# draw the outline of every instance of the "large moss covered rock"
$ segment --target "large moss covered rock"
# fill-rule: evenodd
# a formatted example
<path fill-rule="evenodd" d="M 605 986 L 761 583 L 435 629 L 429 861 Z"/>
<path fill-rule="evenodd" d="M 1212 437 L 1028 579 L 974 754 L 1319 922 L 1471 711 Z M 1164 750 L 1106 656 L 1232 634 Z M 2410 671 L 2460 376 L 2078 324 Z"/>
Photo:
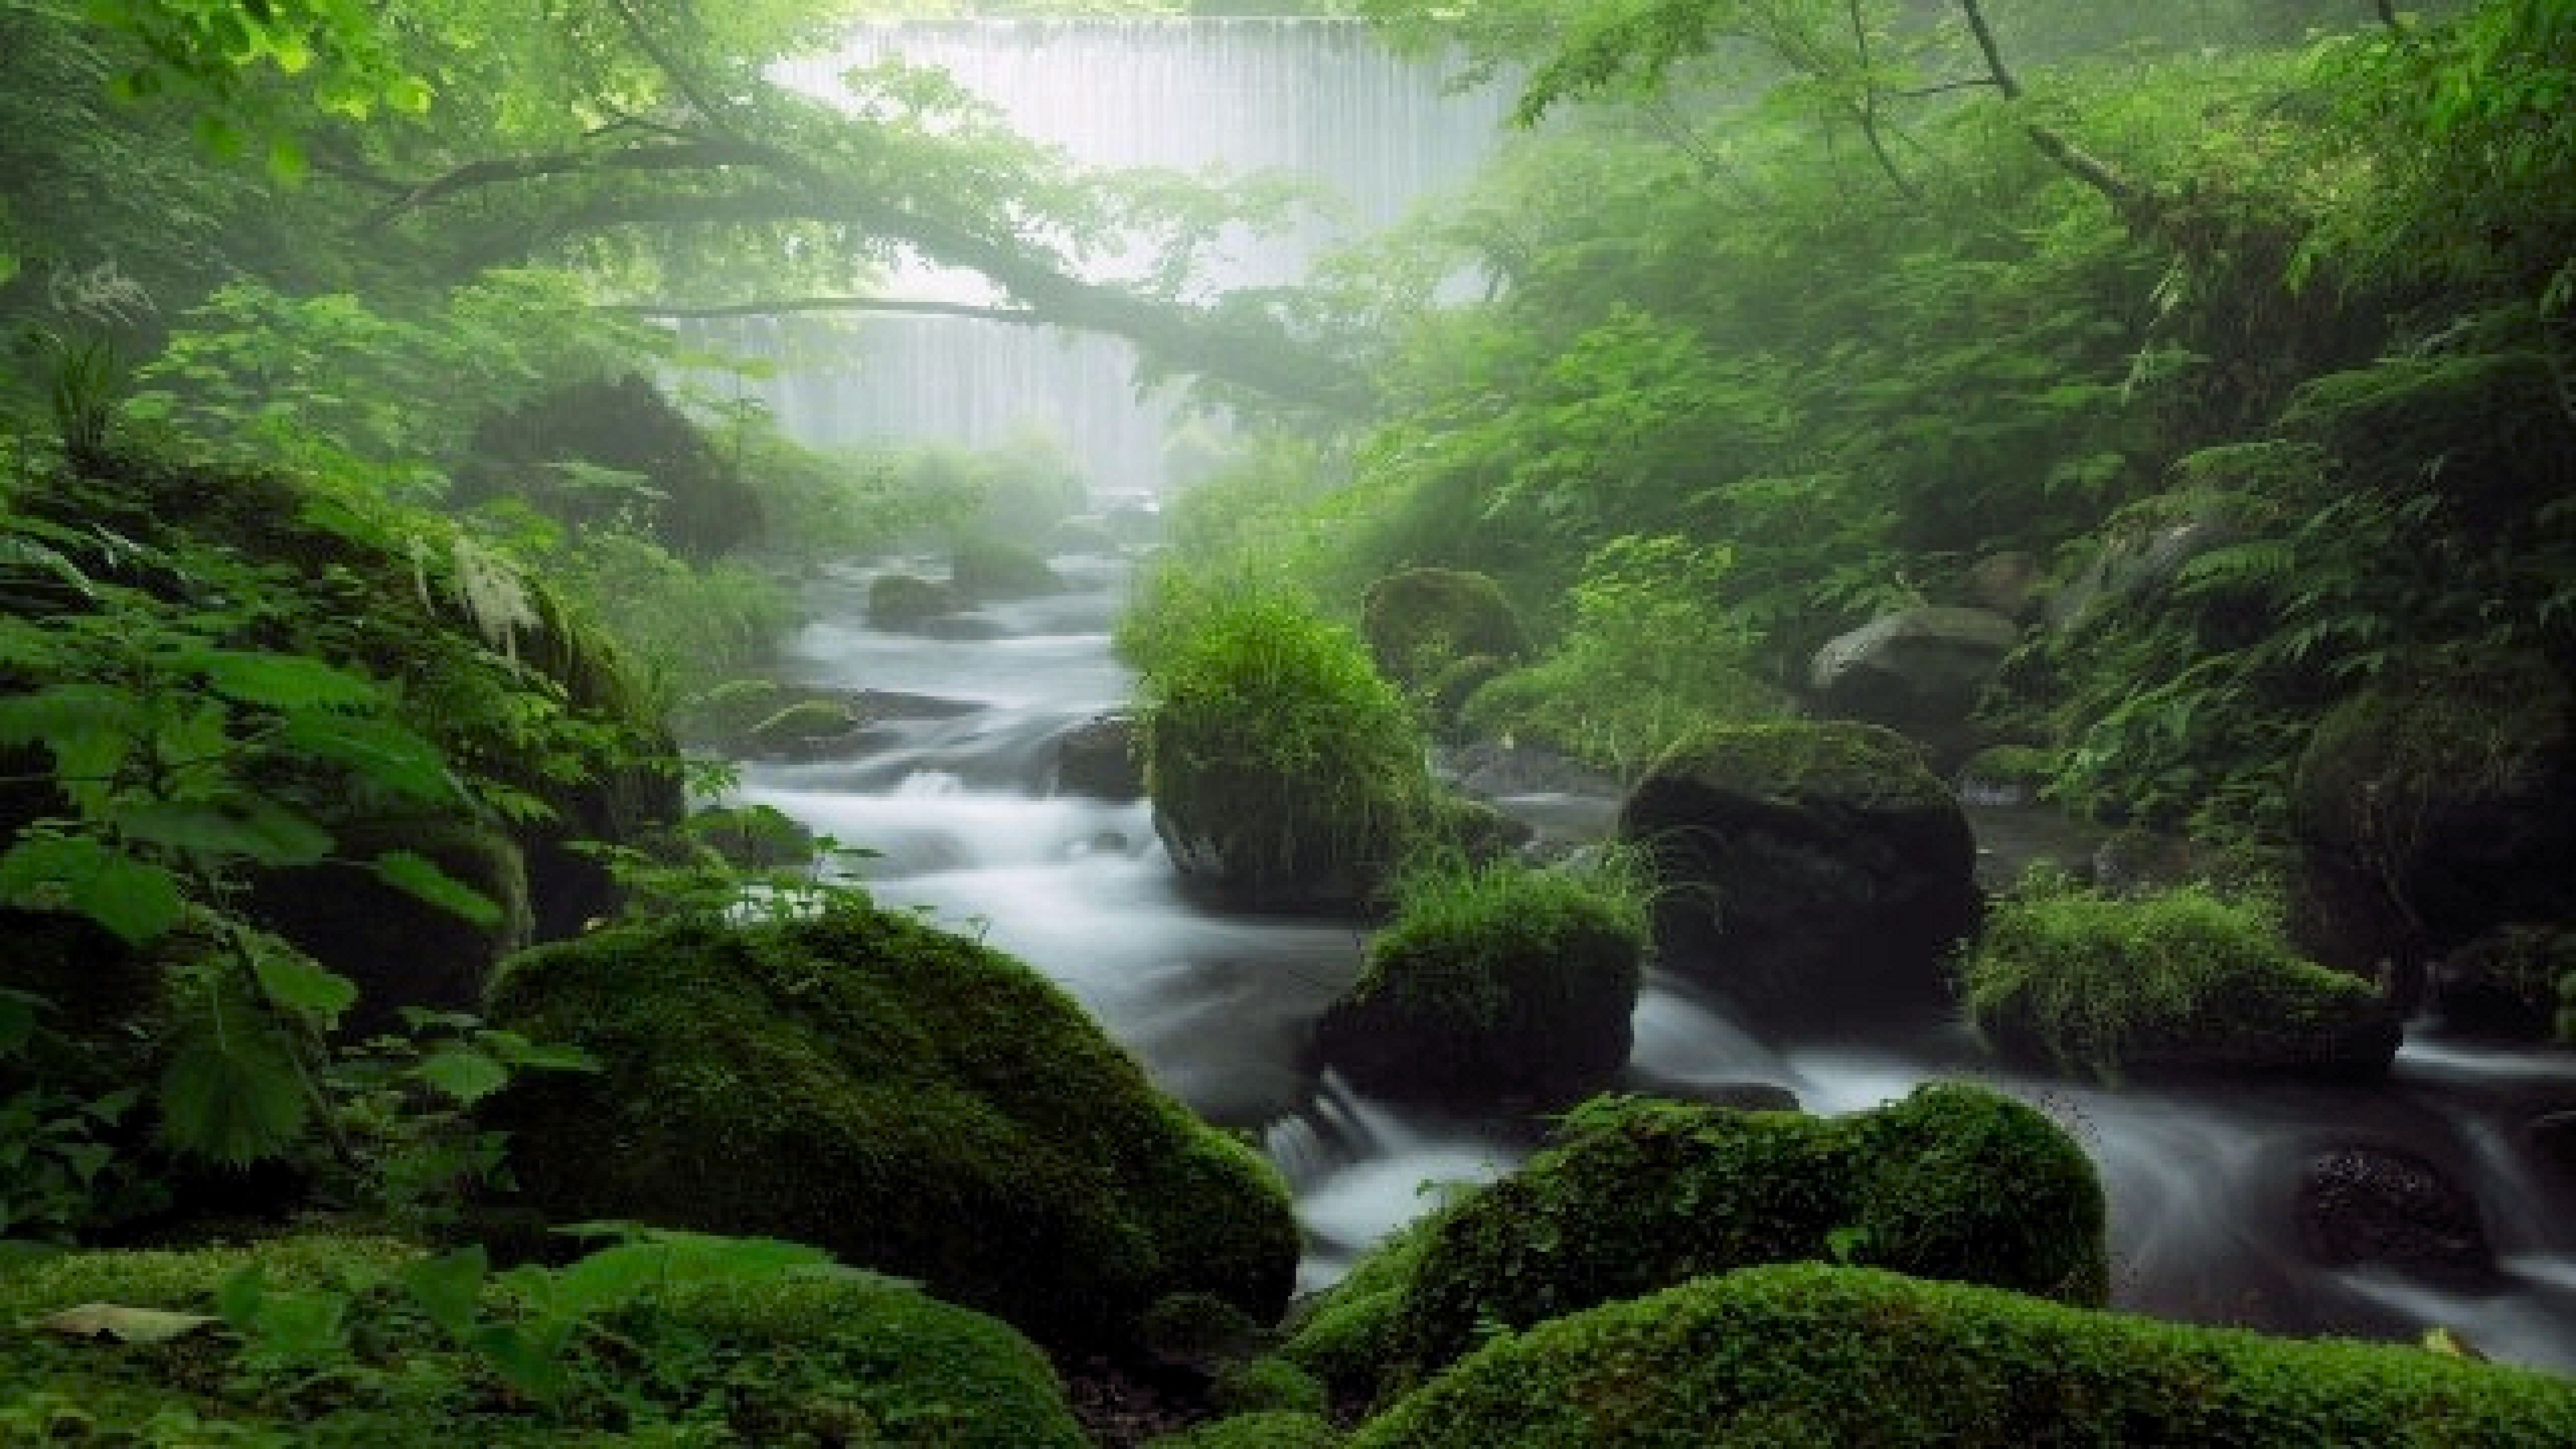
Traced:
<path fill-rule="evenodd" d="M 1783 1112 L 1742 1112 L 1643 1099 L 1601 1099 L 1568 1117 L 1565 1139 L 1391 1246 L 1392 1266 L 1365 1265 L 1306 1323 L 1286 1351 L 1355 1398 L 1435 1372 L 1470 1349 L 1492 1324 L 1519 1329 L 1605 1301 L 1639 1296 L 1701 1275 L 1787 1259 L 1843 1259 L 1933 1277 L 1978 1281 L 2080 1304 L 2100 1304 L 2107 1293 L 2104 1199 L 2090 1163 L 2066 1135 L 2033 1109 L 1977 1086 L 1938 1083 L 1872 1112 L 1833 1120 Z"/>
<path fill-rule="evenodd" d="M 2298 766 L 2291 805 L 2299 862 L 2299 930 L 2303 943 L 2329 964 L 2389 977 L 2400 1009 L 2416 1005 L 2425 963 L 2511 920 L 2551 920 L 2564 913 L 2576 868 L 2576 692 L 2550 663 L 2534 655 L 2463 656 L 2397 668 L 2320 721 Z"/>
<path fill-rule="evenodd" d="M 2190 887 L 2132 900 L 2077 890 L 2038 893 L 1996 906 L 1968 963 L 1965 978 L 1971 1020 L 1996 1052 L 2017 1062 L 2111 1077 L 2130 1072 L 2214 1068 L 2366 1072 L 2386 1070 L 2400 1041 L 2401 1026 L 2370 983 L 2299 958 L 2271 925 L 2246 908 Z"/>
<path fill-rule="evenodd" d="M 2576 1386 L 2562 1379 L 2402 1347 L 2293 1341 L 2070 1308 L 1987 1287 L 1920 1280 L 1865 1268 L 1799 1264 L 1753 1268 L 1573 1315 L 1494 1342 L 1359 1429 L 1352 1449 L 1556 1449 L 1574 1445 L 1653 1449 L 1770 1449 L 1859 1445 L 2007 1449 L 2036 1445 L 2230 1445 L 2248 1449 L 2449 1444 L 2535 1449 L 2576 1442 Z"/>
<path fill-rule="evenodd" d="M 224 1283 L 255 1268 L 271 1302 L 338 1303 L 349 1350 L 328 1368 L 329 1392 L 264 1392 L 287 1377 L 244 1371 L 244 1347 L 219 1326 L 202 1326 L 167 1341 L 115 1344 L 47 1330 L 16 1334 L 0 1346 L 0 1443 L 51 1443 L 46 1426 L 98 1443 L 369 1445 L 389 1449 L 458 1445 L 840 1443 L 949 1449 L 1083 1449 L 1085 1443 L 1044 1355 L 1007 1325 L 884 1278 L 727 1273 L 649 1286 L 591 1316 L 603 1334 L 576 1327 L 558 1358 L 571 1382 L 550 1406 L 502 1388 L 489 1361 L 434 1326 L 400 1284 L 425 1256 L 398 1240 L 315 1235 L 188 1251 L 82 1253 L 48 1260 L 0 1278 L 0 1321 L 33 1326 L 85 1303 L 212 1318 Z M 492 1324 L 523 1318 L 528 1308 L 487 1284 L 473 1312 Z M 135 1328 L 179 1326 L 176 1320 L 136 1320 Z"/>
<path fill-rule="evenodd" d="M 1124 1341 L 1144 1308 L 1171 1292 L 1209 1292 L 1266 1323 L 1284 1306 L 1298 1250 L 1297 1232 L 1277 1176 L 1250 1148 L 1206 1126 L 1156 1089 L 1069 997 L 1016 961 L 902 915 L 848 907 L 809 920 L 741 927 L 701 921 L 611 930 L 514 958 L 491 997 L 491 1018 L 536 1039 L 581 1045 L 605 1063 L 599 1075 L 523 1078 L 493 1103 L 488 1122 L 511 1132 L 511 1159 L 528 1201 L 550 1221 L 627 1218 L 712 1232 L 765 1234 L 818 1244 L 849 1262 L 922 1279 L 941 1296 L 995 1313 L 1056 1346 Z"/>
<path fill-rule="evenodd" d="M 704 561 L 757 538 L 763 521 L 759 496 L 729 457 L 647 377 L 632 373 L 617 379 L 595 379 L 564 387 L 485 420 L 477 429 L 470 456 L 456 471 L 456 502 L 468 504 L 509 494 L 571 524 L 604 524 L 621 517 L 638 517 L 664 547 L 684 557 Z"/>
<path fill-rule="evenodd" d="M 1479 657 L 1505 665 L 1527 659 L 1531 642 L 1517 614 L 1492 578 L 1477 572 L 1422 567 L 1381 578 L 1368 587 L 1363 598 L 1362 630 L 1374 662 L 1381 673 L 1409 690 L 1424 691 L 1460 661 Z"/>
<path fill-rule="evenodd" d="M 1963 761 L 1977 743 L 1969 719 L 1983 691 L 2019 638 L 2020 628 L 2012 619 L 1986 609 L 1926 606 L 1888 613 L 1821 645 L 1810 662 L 1809 688 L 1822 714 L 1882 725 L 1922 744 L 1944 769 Z"/>
<path fill-rule="evenodd" d="M 1812 1024 L 1931 1008 L 1947 1000 L 1947 958 L 1979 917 L 1974 841 L 1959 803 L 1906 741 L 1886 729 L 1849 722 L 1785 722 L 1710 729 L 1670 751 L 1638 782 L 1622 807 L 1617 833 L 1649 853 L 1658 875 L 1654 936 L 1664 965 L 1701 979 L 1758 1018 Z"/>
<path fill-rule="evenodd" d="M 1326 1012 L 1317 1031 L 1321 1054 L 1362 1089 L 1379 1095 L 1467 1102 L 1507 1100 L 1565 1101 L 1604 1087 L 1627 1061 L 1648 933 L 1643 906 L 1614 882 L 1498 864 L 1407 881 L 1394 920 L 1372 939 L 1360 977 Z"/>

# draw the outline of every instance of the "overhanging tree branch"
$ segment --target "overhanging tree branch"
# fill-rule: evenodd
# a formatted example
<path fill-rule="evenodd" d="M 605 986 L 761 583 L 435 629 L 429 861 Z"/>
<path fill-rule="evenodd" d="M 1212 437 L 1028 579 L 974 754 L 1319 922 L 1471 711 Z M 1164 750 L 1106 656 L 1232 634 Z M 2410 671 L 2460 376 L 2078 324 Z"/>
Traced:
<path fill-rule="evenodd" d="M 864 297 L 800 297 L 724 304 L 634 303 L 604 305 L 602 311 L 658 319 L 689 320 L 773 316 L 813 312 L 885 313 L 958 317 L 1023 325 L 1054 325 L 1045 314 L 1026 308 L 997 307 L 939 301 Z"/>

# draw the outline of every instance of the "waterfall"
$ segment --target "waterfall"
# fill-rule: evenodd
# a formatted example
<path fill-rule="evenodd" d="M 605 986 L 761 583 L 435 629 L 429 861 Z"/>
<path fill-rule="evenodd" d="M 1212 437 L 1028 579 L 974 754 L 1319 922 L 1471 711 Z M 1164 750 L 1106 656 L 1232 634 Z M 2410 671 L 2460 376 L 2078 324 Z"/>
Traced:
<path fill-rule="evenodd" d="M 1284 235 L 1256 238 L 1229 233 L 1209 256 L 1208 279 L 1216 288 L 1295 282 L 1320 250 L 1395 221 L 1423 195 L 1467 180 L 1494 145 L 1508 101 L 1499 89 L 1450 94 L 1441 67 L 1391 56 L 1358 21 L 1318 18 L 1102 17 L 871 21 L 854 28 L 840 50 L 779 66 L 779 83 L 823 97 L 838 96 L 843 72 L 889 59 L 944 69 L 1024 134 L 1094 168 L 1154 168 L 1237 177 L 1270 170 L 1298 173 L 1338 199 L 1335 219 L 1310 218 Z M 1186 429 L 1168 389 L 1140 397 L 1132 379 L 1134 351 L 1125 339 L 969 318 L 879 314 L 842 327 L 764 321 L 701 332 L 721 346 L 782 362 L 780 371 L 757 387 L 789 435 L 816 447 L 939 439 L 985 448 L 1031 433 L 1052 439 L 1084 468 L 1095 490 L 1161 492 L 1173 473 L 1173 431 L 1195 432 L 1178 451 L 1204 440 L 1205 427 Z M 923 269 L 896 275 L 890 295 L 958 300 L 958 281 Z"/>

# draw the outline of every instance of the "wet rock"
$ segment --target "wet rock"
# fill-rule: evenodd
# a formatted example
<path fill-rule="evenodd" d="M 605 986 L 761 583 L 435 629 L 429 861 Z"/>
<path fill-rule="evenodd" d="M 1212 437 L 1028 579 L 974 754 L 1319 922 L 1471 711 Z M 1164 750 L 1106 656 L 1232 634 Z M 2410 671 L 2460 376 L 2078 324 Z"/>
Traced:
<path fill-rule="evenodd" d="M 871 627 L 894 632 L 922 632 L 926 626 L 957 611 L 963 603 L 957 592 L 946 584 L 909 574 L 888 572 L 873 581 L 869 589 L 866 618 Z"/>
<path fill-rule="evenodd" d="M 950 585 L 962 597 L 978 601 L 1020 598 L 1060 592 L 1064 585 L 1042 555 L 1014 544 L 989 539 L 962 541 L 952 549 Z"/>
<path fill-rule="evenodd" d="M 1483 739 L 1458 750 L 1449 763 L 1462 793 L 1486 799 L 1533 795 L 1571 795 L 1609 798 L 1619 794 L 1619 782 L 1609 775 L 1544 746 Z"/>
<path fill-rule="evenodd" d="M 1711 986 L 1754 1016 L 1793 1023 L 1945 1009 L 1950 954 L 1979 918 L 1975 844 L 1961 807 L 1905 740 L 1882 728 L 1846 722 L 1749 725 L 1716 731 L 1658 764 L 1631 792 L 1621 812 L 1618 835 L 1648 852 L 1657 874 L 1655 933 L 1664 966 Z"/>
<path fill-rule="evenodd" d="M 1922 744 L 1945 766 L 1967 756 L 1976 742 L 1969 718 L 1981 693 L 2019 638 L 2020 628 L 2004 615 L 1980 609 L 1925 607 L 1885 615 L 1820 646 L 1810 664 L 1809 685 L 1820 714 L 1885 726 Z"/>
<path fill-rule="evenodd" d="M 1968 595 L 1975 606 L 2019 622 L 2026 622 L 2039 608 L 2037 588 L 2041 573 L 2039 561 L 2028 552 L 2008 551 L 1983 556 L 1971 567 L 1967 580 Z"/>
<path fill-rule="evenodd" d="M 1142 762 L 1137 752 L 1135 716 L 1122 710 L 1097 715 L 1072 727 L 1057 738 L 1055 793 L 1124 802 L 1144 798 L 1145 788 Z"/>
<path fill-rule="evenodd" d="M 2493 1276 L 2494 1263 L 2474 1199 L 2433 1164 L 2406 1152 L 2371 1144 L 2333 1148 L 2311 1159 L 2302 1171 L 2294 1209 L 2302 1248 L 2313 1260 L 2330 1267 L 2382 1266 L 2453 1282 L 2476 1282 Z"/>
<path fill-rule="evenodd" d="M 2501 1039 L 2535 1041 L 2549 1039 L 2556 1030 L 2560 1011 L 2560 981 L 2576 976 L 2576 925 L 2564 928 L 2519 921 L 2495 929 L 2444 957 L 2432 971 L 2433 1005 L 2444 1026 L 2458 1032 Z"/>
<path fill-rule="evenodd" d="M 1107 556 L 1124 553 L 1124 546 L 1117 530 L 1106 517 L 1094 513 L 1070 516 L 1058 522 L 1048 536 L 1048 551 L 1055 555 Z"/>
<path fill-rule="evenodd" d="M 2576 694 L 2547 660 L 2507 653 L 2414 662 L 2391 671 L 2320 721 L 2297 767 L 2291 802 L 2297 864 L 2291 920 L 2302 944 L 2327 964 L 2390 978 L 2393 1004 L 2410 1011 L 2420 1002 L 2426 964 L 2511 921 L 2552 920 L 2565 911 L 2576 860 Z"/>
<path fill-rule="evenodd" d="M 976 702 L 914 692 L 866 689 L 850 697 L 851 708 L 858 717 L 871 723 L 902 720 L 937 720 L 954 718 L 975 713 L 986 707 Z"/>

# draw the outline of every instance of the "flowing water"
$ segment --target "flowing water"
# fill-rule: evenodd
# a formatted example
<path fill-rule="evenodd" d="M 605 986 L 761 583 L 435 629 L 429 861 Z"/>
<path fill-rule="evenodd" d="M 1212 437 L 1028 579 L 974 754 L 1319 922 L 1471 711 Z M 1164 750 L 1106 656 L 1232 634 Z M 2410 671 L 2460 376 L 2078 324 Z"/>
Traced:
<path fill-rule="evenodd" d="M 744 791 L 843 841 L 883 852 L 860 872 L 884 903 L 913 907 L 1024 958 L 1078 997 L 1166 1088 L 1216 1121 L 1259 1130 L 1293 1185 L 1310 1242 L 1302 1282 L 1322 1286 L 1373 1240 L 1431 1205 L 1430 1184 L 1492 1177 L 1527 1152 L 1527 1124 L 1467 1121 L 1363 1098 L 1303 1063 L 1305 1030 L 1356 969 L 1364 934 L 1349 922 L 1216 913 L 1181 893 L 1143 806 L 1056 795 L 1052 743 L 1068 727 L 1127 700 L 1128 680 L 1106 647 L 1123 573 L 1112 559 L 1061 560 L 1073 591 L 991 610 L 994 638 L 969 644 L 879 633 L 861 627 L 867 572 L 853 567 L 816 585 L 818 619 L 795 645 L 793 667 L 803 683 L 923 693 L 971 707 L 945 717 L 881 725 L 855 759 L 748 765 Z M 2411 1042 L 2386 1084 L 2241 1083 L 2203 1088 L 2113 1090 L 1998 1071 L 1954 1028 L 1898 1042 L 1766 1044 L 1679 982 L 1653 980 L 1638 1008 L 1631 1084 L 1687 1094 L 1754 1082 L 1786 1088 L 1819 1114 L 1864 1110 L 1937 1076 L 1975 1078 L 2031 1102 L 2067 1127 L 2098 1164 L 2111 1202 L 2117 1303 L 2166 1316 L 2280 1330 L 2406 1337 L 2442 1324 L 2497 1358 L 2576 1371 L 2576 1221 L 2566 1183 L 2549 1180 L 2516 1134 L 2537 1103 L 2576 1107 L 2576 1056 Z M 2319 1150 L 2358 1143 L 2400 1148 L 2441 1167 L 2476 1196 L 2501 1269 L 2493 1281 L 2461 1289 L 2379 1271 L 2319 1269 L 2301 1252 L 2291 1207 L 2301 1166 Z M 1559 829 L 1607 819 L 1605 803 L 1534 797 L 1501 803 Z M 2033 820 L 1988 817 L 1989 834 L 2035 849 Z"/>
<path fill-rule="evenodd" d="M 748 766 L 745 792 L 877 857 L 862 872 L 876 894 L 1016 953 L 1065 986 L 1174 1093 L 1216 1121 L 1259 1131 L 1292 1183 L 1309 1239 L 1304 1282 L 1328 1283 L 1369 1243 L 1430 1205 L 1429 1184 L 1493 1176 L 1529 1150 L 1527 1124 L 1465 1121 L 1367 1100 L 1303 1063 L 1306 1029 L 1355 971 L 1364 937 L 1347 922 L 1217 914 L 1181 894 L 1143 807 L 1055 794 L 1053 742 L 1067 727 L 1126 700 L 1130 682 L 1106 650 L 1123 574 L 1115 559 L 1072 559 L 1067 593 L 990 610 L 988 638 L 967 644 L 863 629 L 866 570 L 854 566 L 815 584 L 816 619 L 793 651 L 801 683 L 939 696 L 962 709 L 874 726 L 852 758 Z M 2109 1192 L 2120 1304 L 2195 1321 L 2404 1337 L 2441 1323 L 2495 1357 L 2576 1370 L 2576 1193 L 2536 1164 L 2520 1130 L 2539 1107 L 2576 1108 L 2576 1070 L 2566 1055 L 2500 1053 L 2411 1040 L 2386 1084 L 2111 1091 L 1996 1071 L 1957 1028 L 1905 1041 L 1787 1045 L 1766 1042 L 1688 988 L 1651 980 L 1637 1011 L 1632 1085 L 1691 1094 L 1769 1083 L 1818 1113 L 1863 1110 L 1938 1075 L 1979 1078 L 2051 1112 L 2094 1156 Z M 892 55 L 945 65 L 1027 130 L 1089 164 L 1296 168 L 1341 193 L 1353 225 L 1381 224 L 1427 191 L 1462 180 L 1490 146 L 1499 97 L 1445 95 L 1435 72 L 1380 56 L 1351 21 L 1111 20 L 888 23 L 782 78 L 821 94 L 843 68 Z M 1166 472 L 1171 409 L 1133 396 L 1125 344 L 954 319 L 908 317 L 832 334 L 765 386 L 780 421 L 807 443 L 918 437 L 986 445 L 1030 425 L 1052 433 L 1089 467 L 1096 489 L 1159 489 Z M 2291 1206 L 2301 1168 L 2321 1147 L 2396 1146 L 2438 1165 L 2476 1194 L 2501 1272 L 2475 1288 L 2444 1287 L 2385 1272 L 2321 1270 L 2301 1252 Z M 1217 281 L 1239 286 L 1290 277 L 1334 233 L 1313 225 L 1267 241 L 1235 235 Z M 1979 833 L 2001 861 L 2068 846 L 2045 817 L 1981 811 Z M 1578 835 L 1607 823 L 1609 801 L 1529 796 L 1499 803 L 1550 830 Z M 744 324 L 735 345 L 784 354 L 791 335 Z M 914 272 L 896 281 L 935 296 L 955 282 Z"/>

